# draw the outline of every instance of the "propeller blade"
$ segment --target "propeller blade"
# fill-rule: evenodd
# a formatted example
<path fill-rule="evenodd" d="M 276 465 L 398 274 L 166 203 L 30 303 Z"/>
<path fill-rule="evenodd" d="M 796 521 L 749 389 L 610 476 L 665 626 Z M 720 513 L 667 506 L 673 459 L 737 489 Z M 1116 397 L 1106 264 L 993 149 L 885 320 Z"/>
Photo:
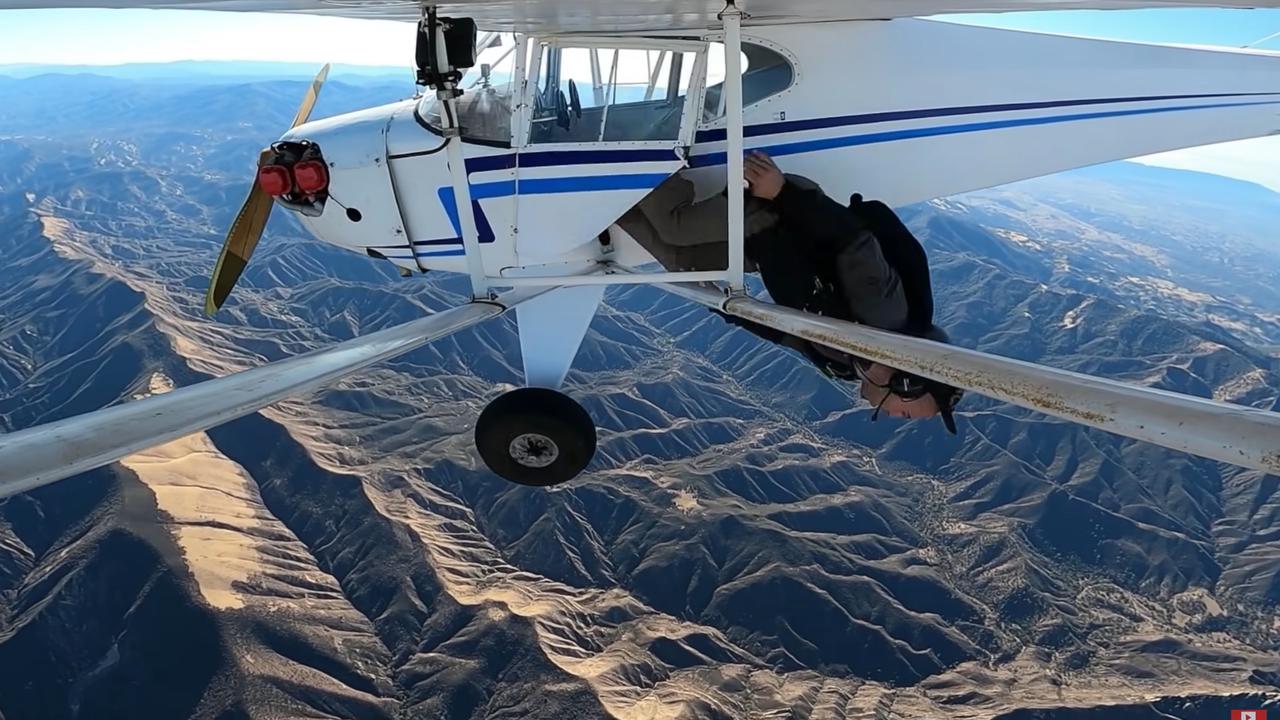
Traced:
<path fill-rule="evenodd" d="M 256 176 L 247 197 L 228 232 L 212 275 L 206 298 L 205 309 L 206 315 L 212 315 L 224 304 L 244 270 L 263 233 L 274 204 L 273 199 L 262 190 Z M 325 64 L 314 79 L 299 108 L 290 127 L 296 127 L 308 121 L 330 69 L 330 64 Z M 270 155 L 270 150 L 264 150 L 260 156 L 258 166 L 262 165 Z"/>
<path fill-rule="evenodd" d="M 291 128 L 299 126 L 307 121 L 317 100 L 320 90 L 327 78 L 330 68 L 330 64 L 325 64 L 315 77 L 294 118 Z"/>
<path fill-rule="evenodd" d="M 246 199 L 229 230 L 214 269 L 206 296 L 205 313 L 212 316 L 226 301 L 248 262 L 261 237 L 273 206 L 273 199 L 262 190 L 256 178 Z M 269 152 L 264 151 L 260 162 Z"/>

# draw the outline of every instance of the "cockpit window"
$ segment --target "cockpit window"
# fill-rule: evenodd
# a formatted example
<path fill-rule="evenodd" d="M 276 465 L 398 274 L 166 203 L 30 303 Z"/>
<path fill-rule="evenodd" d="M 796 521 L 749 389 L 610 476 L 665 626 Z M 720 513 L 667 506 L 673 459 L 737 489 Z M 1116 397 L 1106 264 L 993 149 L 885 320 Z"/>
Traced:
<path fill-rule="evenodd" d="M 547 46 L 534 95 L 530 143 L 587 143 L 633 141 L 674 141 L 679 139 L 684 108 L 697 55 L 693 50 L 628 48 Z"/>
<path fill-rule="evenodd" d="M 794 78 L 794 70 L 785 56 L 769 47 L 743 42 L 743 106 L 746 107 L 782 92 L 792 85 Z M 713 43 L 708 53 L 708 75 L 702 120 L 704 124 L 713 122 L 725 116 L 724 98 L 723 94 L 725 70 L 722 58 L 724 53 L 723 44 Z"/>
<path fill-rule="evenodd" d="M 673 140 L 677 138 L 696 56 L 692 51 L 595 47 L 546 47 L 533 94 L 531 143 L 564 143 Z M 475 67 L 469 69 L 462 83 L 464 93 L 456 102 L 464 140 L 506 146 L 511 142 L 513 110 L 518 103 L 515 78 L 516 41 L 512 33 L 486 35 Z M 789 88 L 794 83 L 794 68 L 783 54 L 762 45 L 743 42 L 743 84 L 744 106 L 752 105 Z M 710 124 L 724 117 L 723 82 L 724 78 L 723 45 L 713 42 L 707 54 L 707 84 L 700 124 Z M 423 97 L 419 113 L 432 128 L 443 128 L 440 106 L 433 93 Z"/>
<path fill-rule="evenodd" d="M 511 139 L 511 123 L 517 85 L 514 79 L 517 46 L 513 35 L 504 33 L 485 37 L 482 42 L 488 45 L 480 53 L 475 66 L 467 71 L 461 84 L 464 93 L 456 102 L 463 139 L 475 142 L 501 144 L 508 144 Z M 421 115 L 432 128 L 443 128 L 440 105 L 432 93 L 422 99 Z"/>

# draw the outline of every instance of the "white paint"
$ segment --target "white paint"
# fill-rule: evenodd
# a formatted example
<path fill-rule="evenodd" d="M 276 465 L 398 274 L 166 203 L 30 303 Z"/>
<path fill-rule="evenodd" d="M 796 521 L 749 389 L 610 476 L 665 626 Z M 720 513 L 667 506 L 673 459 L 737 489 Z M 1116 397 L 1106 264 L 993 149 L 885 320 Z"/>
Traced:
<path fill-rule="evenodd" d="M 524 303 L 516 308 L 519 330 L 519 334 L 526 385 L 532 387 L 559 388 L 573 362 L 592 319 L 603 296 L 604 285 L 559 288 Z"/>
<path fill-rule="evenodd" d="M 343 248 L 363 253 L 366 246 L 400 246 L 408 249 L 407 238 L 393 187 L 387 159 L 387 129 L 392 116 L 402 109 L 402 104 L 391 104 L 303 124 L 286 132 L 281 140 L 320 139 L 323 156 L 329 166 L 331 196 L 338 202 L 329 202 L 320 217 L 297 216 L 302 224 L 317 237 Z M 357 208 L 361 214 L 360 222 L 351 222 L 344 208 Z"/>
<path fill-rule="evenodd" d="M 744 128 L 741 50 L 741 27 L 742 13 L 731 1 L 722 15 L 725 34 L 725 41 L 723 47 L 726 72 L 722 95 L 725 105 L 727 136 L 727 196 L 728 258 L 729 288 L 735 292 L 741 292 L 745 289 L 744 274 L 745 243 L 744 232 L 744 195 L 738 190 L 744 176 L 743 138 Z"/>

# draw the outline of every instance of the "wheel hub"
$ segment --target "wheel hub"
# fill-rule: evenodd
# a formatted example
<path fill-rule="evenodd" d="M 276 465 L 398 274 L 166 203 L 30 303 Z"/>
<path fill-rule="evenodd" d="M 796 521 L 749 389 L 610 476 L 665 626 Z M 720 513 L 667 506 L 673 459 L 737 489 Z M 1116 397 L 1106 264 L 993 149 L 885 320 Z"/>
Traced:
<path fill-rule="evenodd" d="M 509 446 L 509 452 L 512 459 L 522 466 L 532 468 L 544 468 L 554 463 L 559 456 L 559 448 L 551 438 L 538 433 L 526 433 L 518 436 L 512 440 Z"/>

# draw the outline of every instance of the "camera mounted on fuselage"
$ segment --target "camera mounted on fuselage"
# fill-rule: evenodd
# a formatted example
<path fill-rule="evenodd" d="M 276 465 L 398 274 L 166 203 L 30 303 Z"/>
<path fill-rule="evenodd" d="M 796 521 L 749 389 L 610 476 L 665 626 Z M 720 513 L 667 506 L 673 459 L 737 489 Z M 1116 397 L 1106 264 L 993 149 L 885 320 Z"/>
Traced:
<path fill-rule="evenodd" d="M 454 18 L 438 17 L 434 8 L 430 8 L 418 26 L 415 54 L 417 73 L 417 84 L 439 90 L 454 86 L 461 80 L 464 70 L 473 66 L 476 62 L 477 26 L 472 18 Z M 445 47 L 446 67 L 440 67 L 440 55 L 437 50 L 437 40 L 442 34 Z M 454 90 L 456 96 L 462 93 Z"/>

